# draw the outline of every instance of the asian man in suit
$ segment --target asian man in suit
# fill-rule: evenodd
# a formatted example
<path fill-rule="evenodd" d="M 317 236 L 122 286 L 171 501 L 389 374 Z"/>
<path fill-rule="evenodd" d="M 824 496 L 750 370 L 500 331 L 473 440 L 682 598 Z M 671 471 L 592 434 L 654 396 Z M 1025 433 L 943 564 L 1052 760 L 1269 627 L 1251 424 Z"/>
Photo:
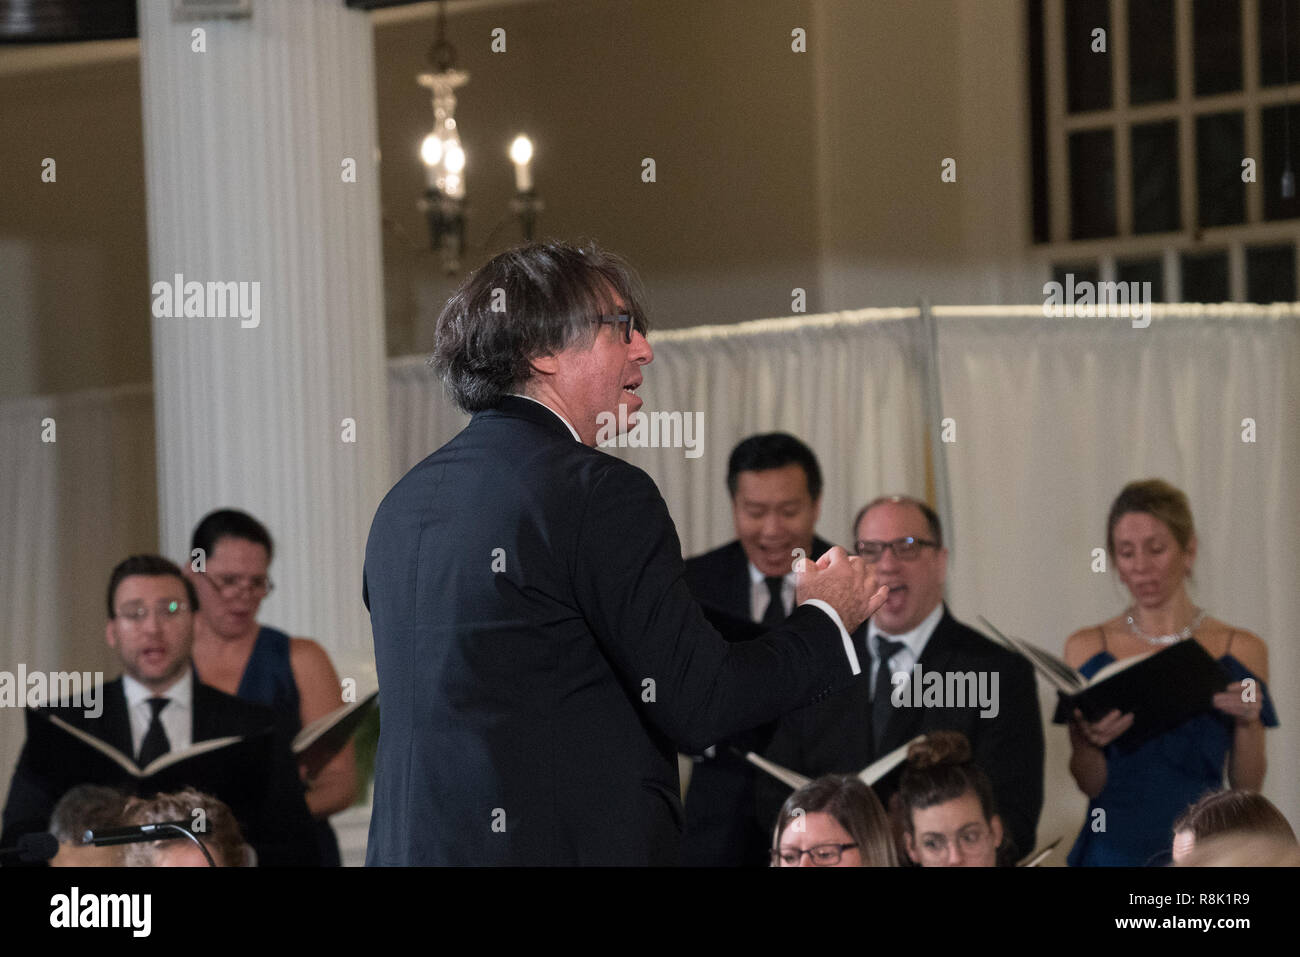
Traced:
<path fill-rule="evenodd" d="M 727 488 L 731 501 L 736 540 L 686 561 L 686 582 L 697 600 L 732 617 L 772 627 L 784 620 L 795 606 L 794 558 L 800 554 L 817 559 L 833 546 L 813 533 L 821 508 L 822 474 L 814 452 L 797 438 L 784 432 L 751 435 L 734 448 L 728 461 Z M 753 813 L 755 768 L 739 754 L 764 751 L 776 726 L 771 722 L 719 742 L 695 758 L 685 801 L 686 826 L 683 847 L 683 864 L 690 866 L 768 866 L 771 831 L 760 826 Z M 724 638 L 741 641 L 745 636 L 724 632 Z"/>
<path fill-rule="evenodd" d="M 363 594 L 370 610 L 383 708 L 367 863 L 373 865 L 472 864 L 678 864 L 682 822 L 676 750 L 696 750 L 850 684 L 858 666 L 849 633 L 884 600 L 862 561 L 836 549 L 807 569 L 798 582 L 800 604 L 781 626 L 752 641 L 730 645 L 709 625 L 685 583 L 679 539 L 658 488 L 643 470 L 594 448 L 598 431 L 639 411 L 643 369 L 653 359 L 643 308 L 627 265 L 599 249 L 551 242 L 524 245 L 496 256 L 467 279 L 439 316 L 433 363 L 460 409 L 474 414 L 467 428 L 401 478 L 377 509 L 366 549 Z"/>
<path fill-rule="evenodd" d="M 229 780 L 206 785 L 218 798 L 237 794 L 246 833 L 261 865 L 316 865 L 320 861 L 310 816 L 284 729 L 277 726 L 271 709 L 227 695 L 198 681 L 192 669 L 193 617 L 198 600 L 193 586 L 174 563 L 156 555 L 135 555 L 117 564 L 109 579 L 105 639 L 120 660 L 124 674 L 99 688 L 100 713 L 92 714 L 68 703 L 49 710 L 66 722 L 134 757 L 141 768 L 163 755 L 201 741 L 228 736 L 258 736 L 270 729 L 269 756 L 261 755 L 268 767 L 257 766 L 257 779 L 269 782 L 264 793 L 249 797 L 246 780 Z M 75 769 L 56 755 L 34 753 L 29 742 L 20 756 L 3 813 L 2 846 L 11 846 L 21 834 L 46 830 L 52 811 L 68 785 L 83 783 L 109 784 L 129 789 L 133 783 L 124 770 L 116 781 L 74 782 Z"/>
<path fill-rule="evenodd" d="M 1043 799 L 1044 740 L 1034 673 L 1029 663 L 952 617 L 943 600 L 948 558 L 938 517 L 923 501 L 905 496 L 888 496 L 871 501 L 859 512 L 855 525 L 855 551 L 875 568 L 880 581 L 889 585 L 889 598 L 871 621 L 853 635 L 870 680 L 858 682 L 814 705 L 781 718 L 765 756 L 812 779 L 828 773 L 854 773 L 920 734 L 934 730 L 960 730 L 971 742 L 973 761 L 989 776 L 1012 854 L 1024 855 L 1032 850 Z M 995 691 L 993 708 L 971 701 L 941 701 L 938 707 L 914 707 L 911 683 L 918 663 L 923 673 L 947 674 L 968 673 Z M 762 774 L 757 784 L 759 819 L 773 821 L 790 789 Z M 887 806 L 890 794 L 879 794 Z"/>

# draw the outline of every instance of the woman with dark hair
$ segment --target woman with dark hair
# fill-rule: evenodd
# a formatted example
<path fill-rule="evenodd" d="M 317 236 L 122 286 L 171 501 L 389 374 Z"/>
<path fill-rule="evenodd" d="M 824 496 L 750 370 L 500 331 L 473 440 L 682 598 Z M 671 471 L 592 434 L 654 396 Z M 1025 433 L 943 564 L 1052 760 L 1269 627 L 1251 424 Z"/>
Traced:
<path fill-rule="evenodd" d="M 1195 849 L 1204 845 L 1207 840 L 1232 836 L 1263 835 L 1283 846 L 1296 846 L 1297 839 L 1287 819 L 1267 798 L 1253 791 L 1227 789 L 1208 794 L 1185 811 L 1173 825 L 1172 861 L 1174 865 L 1185 865 Z"/>
<path fill-rule="evenodd" d="M 262 603 L 275 586 L 268 575 L 275 548 L 268 529 L 254 517 L 236 509 L 220 509 L 207 514 L 193 530 L 188 581 L 201 595 L 194 622 L 193 663 L 201 682 L 226 693 L 267 706 L 276 713 L 290 735 L 343 705 L 339 678 L 326 650 L 313 639 L 291 635 L 258 621 Z M 350 741 L 330 761 L 310 774 L 305 764 L 299 769 L 306 785 L 305 799 L 312 816 L 322 865 L 339 867 L 342 857 L 328 817 L 349 807 L 356 796 L 357 776 L 354 746 Z M 200 554 L 204 561 L 196 569 L 194 561 Z"/>
<path fill-rule="evenodd" d="M 898 863 L 888 816 L 872 789 L 852 775 L 828 775 L 813 781 L 791 794 L 781 809 L 775 831 L 775 846 L 771 852 L 772 867 L 832 866 L 897 867 Z"/>
<path fill-rule="evenodd" d="M 901 813 L 906 851 L 912 861 L 924 867 L 954 866 L 983 867 L 995 866 L 999 863 L 998 852 L 1003 843 L 1003 824 L 997 813 L 991 785 L 984 771 L 971 762 L 971 750 L 967 738 L 959 732 L 941 731 L 931 733 L 910 747 L 898 790 L 898 807 Z"/>
<path fill-rule="evenodd" d="M 1133 597 L 1130 606 L 1114 618 L 1070 635 L 1065 648 L 1065 661 L 1089 678 L 1111 662 L 1161 649 L 1177 642 L 1195 640 L 1220 663 L 1226 675 L 1225 690 L 1214 695 L 1201 713 L 1131 750 L 1121 751 L 1113 744 L 1132 724 L 1133 716 L 1114 711 L 1093 723 L 1076 712 L 1069 726 L 1071 749 L 1070 770 L 1080 789 L 1090 798 L 1088 817 L 1067 860 L 1071 866 L 1156 864 L 1168 853 L 1170 828 L 1179 813 L 1204 792 L 1223 788 L 1225 769 L 1230 787 L 1258 790 L 1265 776 L 1264 728 L 1278 725 L 1267 687 L 1267 647 L 1258 636 L 1212 617 L 1194 604 L 1186 591 L 1198 547 L 1187 495 L 1162 480 L 1152 479 L 1128 484 L 1112 504 L 1107 523 L 1107 548 L 1120 579 Z"/>

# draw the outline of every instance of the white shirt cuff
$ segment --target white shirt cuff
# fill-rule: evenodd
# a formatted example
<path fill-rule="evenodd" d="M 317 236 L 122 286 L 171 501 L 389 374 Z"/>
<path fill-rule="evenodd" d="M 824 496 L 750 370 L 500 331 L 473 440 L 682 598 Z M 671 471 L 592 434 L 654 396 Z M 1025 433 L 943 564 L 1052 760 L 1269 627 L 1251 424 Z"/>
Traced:
<path fill-rule="evenodd" d="M 838 613 L 833 607 L 823 600 L 817 599 L 807 599 L 799 605 L 813 605 L 821 609 L 829 616 L 841 633 L 844 649 L 851 667 L 852 675 L 861 675 L 861 667 L 849 634 L 846 630 Z"/>

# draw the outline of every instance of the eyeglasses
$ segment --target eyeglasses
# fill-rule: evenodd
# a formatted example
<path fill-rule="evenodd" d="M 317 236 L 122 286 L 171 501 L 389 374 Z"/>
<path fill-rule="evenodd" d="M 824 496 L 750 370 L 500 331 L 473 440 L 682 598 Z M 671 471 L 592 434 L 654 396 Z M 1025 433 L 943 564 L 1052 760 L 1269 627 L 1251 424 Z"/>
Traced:
<path fill-rule="evenodd" d="M 273 582 L 266 576 L 216 575 L 205 573 L 205 576 L 219 594 L 223 597 L 228 597 L 246 591 L 262 596 L 268 595 L 275 587 Z"/>
<path fill-rule="evenodd" d="M 939 548 L 938 542 L 912 537 L 904 537 L 887 542 L 874 540 L 859 540 L 855 543 L 856 553 L 868 563 L 875 563 L 881 560 L 887 549 L 892 549 L 896 557 L 905 561 L 912 561 L 918 558 L 923 547 Z"/>
<path fill-rule="evenodd" d="M 190 610 L 189 602 L 177 600 L 163 600 L 155 603 L 153 609 L 160 621 L 169 622 L 175 620 L 182 614 Z M 124 621 L 134 625 L 141 624 L 149 617 L 150 607 L 143 603 L 132 603 L 122 607 L 116 612 L 116 616 Z"/>
<path fill-rule="evenodd" d="M 772 864 L 796 868 L 801 863 L 803 855 L 810 855 L 813 866 L 835 866 L 841 862 L 843 850 L 859 847 L 857 843 L 819 845 L 808 849 L 783 848 L 773 849 L 770 854 Z"/>
<path fill-rule="evenodd" d="M 635 320 L 631 315 L 612 315 L 602 316 L 597 319 L 598 324 L 608 324 L 623 325 L 623 334 L 625 343 L 630 344 L 632 341 L 632 335 L 635 325 Z"/>
<path fill-rule="evenodd" d="M 993 833 L 989 830 L 979 826 L 960 831 L 956 836 L 956 842 L 964 852 L 970 852 L 980 847 Z M 947 836 L 940 834 L 927 834 L 920 842 L 922 848 L 928 853 L 939 855 L 947 855 L 949 845 Z"/>

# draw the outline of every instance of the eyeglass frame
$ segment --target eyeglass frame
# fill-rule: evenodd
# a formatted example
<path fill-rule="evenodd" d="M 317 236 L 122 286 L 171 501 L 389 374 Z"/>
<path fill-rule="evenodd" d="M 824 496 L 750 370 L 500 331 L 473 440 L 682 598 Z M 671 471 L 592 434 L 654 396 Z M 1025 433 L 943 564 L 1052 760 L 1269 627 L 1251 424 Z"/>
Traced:
<path fill-rule="evenodd" d="M 174 621 L 181 613 L 193 611 L 188 601 L 179 599 L 159 599 L 153 603 L 152 609 L 154 614 L 161 621 Z M 115 611 L 114 617 L 133 626 L 143 623 L 149 616 L 150 606 L 146 603 L 142 602 L 137 605 L 124 606 Z M 126 614 L 126 607 L 138 610 L 141 614 Z M 175 606 L 174 608 L 168 607 L 165 611 L 161 611 L 165 606 Z"/>
<path fill-rule="evenodd" d="M 937 541 L 907 536 L 889 541 L 871 540 L 856 540 L 855 545 L 855 554 L 869 564 L 875 564 L 882 560 L 886 551 L 892 551 L 896 558 L 902 561 L 910 562 L 919 559 L 923 547 L 932 547 L 937 550 L 940 546 Z M 877 545 L 881 547 L 880 555 L 873 559 L 862 554 L 863 550 L 866 545 Z M 918 545 L 917 551 L 908 557 L 903 554 L 897 548 L 901 545 Z"/>
<path fill-rule="evenodd" d="M 254 595 L 260 594 L 263 599 L 274 590 L 275 585 L 270 576 L 222 576 L 236 579 L 223 584 L 209 572 L 205 571 L 202 574 L 222 599 L 247 590 Z M 255 580 L 260 577 L 264 580 L 261 585 L 256 584 Z"/>
<path fill-rule="evenodd" d="M 958 831 L 956 844 L 964 854 L 979 847 L 984 841 L 992 839 L 993 829 L 986 824 L 982 826 L 978 836 L 968 846 L 962 843 L 962 831 Z M 936 855 L 949 855 L 951 845 L 946 834 L 936 834 L 938 838 L 942 840 L 942 847 L 937 849 L 925 848 L 926 853 Z M 924 846 L 923 841 L 919 838 L 915 838 L 918 853 Z"/>
<path fill-rule="evenodd" d="M 623 337 L 626 344 L 631 344 L 632 340 L 632 334 L 635 329 L 636 321 L 634 317 L 629 314 L 621 314 L 617 315 L 602 315 L 595 320 L 599 324 L 605 324 L 624 325 L 624 333 Z"/>
<path fill-rule="evenodd" d="M 803 855 L 808 854 L 812 860 L 814 866 L 836 866 L 841 862 L 843 854 L 846 850 L 860 847 L 857 842 L 845 843 L 837 843 L 831 842 L 798 851 L 798 859 L 793 863 L 784 866 L 798 866 L 802 863 Z M 836 856 L 834 860 L 819 864 L 814 853 L 825 848 L 836 848 Z M 774 867 L 784 863 L 782 855 L 786 853 L 779 848 L 773 848 L 770 852 L 770 860 Z M 796 850 L 792 848 L 787 852 L 793 854 Z"/>

